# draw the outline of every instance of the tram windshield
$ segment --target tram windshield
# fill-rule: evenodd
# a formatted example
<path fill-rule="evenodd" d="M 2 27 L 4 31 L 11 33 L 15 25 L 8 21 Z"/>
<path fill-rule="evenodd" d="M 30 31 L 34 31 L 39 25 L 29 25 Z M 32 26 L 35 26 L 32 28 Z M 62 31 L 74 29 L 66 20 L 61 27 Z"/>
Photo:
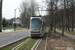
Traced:
<path fill-rule="evenodd" d="M 32 20 L 31 23 L 31 28 L 32 30 L 36 30 L 40 29 L 41 23 L 39 20 Z"/>

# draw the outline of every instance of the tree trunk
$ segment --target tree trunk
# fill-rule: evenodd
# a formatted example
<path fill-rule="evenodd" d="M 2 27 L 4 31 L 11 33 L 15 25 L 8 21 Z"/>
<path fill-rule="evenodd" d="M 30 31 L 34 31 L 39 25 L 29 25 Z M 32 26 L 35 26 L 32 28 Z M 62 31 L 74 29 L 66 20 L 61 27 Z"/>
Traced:
<path fill-rule="evenodd" d="M 68 31 L 70 31 L 69 24 L 69 12 L 68 8 L 69 10 L 68 5 L 68 0 L 67 3 L 67 12 L 68 24 L 67 22 L 68 26 Z"/>
<path fill-rule="evenodd" d="M 55 11 L 54 22 L 54 33 L 56 33 L 56 13 Z"/>
<path fill-rule="evenodd" d="M 58 0 L 56 0 L 56 7 L 55 8 L 56 12 L 55 10 L 54 22 L 54 31 L 56 34 L 56 23 L 57 11 L 57 4 Z"/>
<path fill-rule="evenodd" d="M 53 29 L 53 5 L 52 0 L 51 1 L 51 32 Z"/>
<path fill-rule="evenodd" d="M 65 29 L 67 30 L 67 17 L 68 19 L 67 14 L 67 6 L 65 6 L 66 11 L 65 9 L 66 13 L 65 11 L 66 18 L 65 16 L 66 20 L 66 25 Z"/>
<path fill-rule="evenodd" d="M 72 32 L 73 30 L 73 0 L 72 1 Z"/>
<path fill-rule="evenodd" d="M 67 29 L 67 17 L 66 19 L 66 31 Z"/>
<path fill-rule="evenodd" d="M 2 0 L 1 0 L 0 7 L 0 32 L 2 32 Z"/>
<path fill-rule="evenodd" d="M 55 28 L 56 22 L 56 16 L 54 16 L 54 34 L 56 31 L 56 26 Z M 56 12 L 55 11 L 55 13 L 56 13 Z"/>
<path fill-rule="evenodd" d="M 69 15 L 68 18 L 68 31 L 70 31 L 69 19 Z"/>
<path fill-rule="evenodd" d="M 62 35 L 64 35 L 64 31 L 65 25 L 65 0 L 64 1 L 64 13 L 63 20 L 63 24 Z"/>

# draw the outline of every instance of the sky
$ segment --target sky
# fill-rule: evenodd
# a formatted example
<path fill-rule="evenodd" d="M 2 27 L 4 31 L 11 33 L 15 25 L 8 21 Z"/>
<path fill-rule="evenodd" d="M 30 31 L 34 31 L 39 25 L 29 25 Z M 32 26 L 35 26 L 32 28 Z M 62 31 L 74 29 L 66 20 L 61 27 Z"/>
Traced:
<path fill-rule="evenodd" d="M 21 3 L 22 3 L 23 0 L 3 0 L 3 5 L 2 12 L 2 16 L 6 18 L 6 19 L 10 19 L 15 17 L 14 15 L 15 9 L 16 9 L 16 17 L 18 17 L 19 17 L 20 13 L 19 11 L 20 10 L 15 8 L 18 8 L 19 8 Z M 37 4 L 43 5 L 42 2 L 43 4 L 42 0 L 35 0 L 39 3 Z M 43 1 L 44 1 L 45 0 L 43 0 Z"/>
<path fill-rule="evenodd" d="M 5 17 L 7 19 L 13 18 L 14 17 L 14 13 L 15 9 L 20 7 L 21 0 L 3 0 L 3 4 L 2 13 L 3 17 Z M 17 9 L 16 13 L 17 13 L 16 16 L 20 16 L 18 15 L 17 14 L 19 13 L 19 9 Z"/>

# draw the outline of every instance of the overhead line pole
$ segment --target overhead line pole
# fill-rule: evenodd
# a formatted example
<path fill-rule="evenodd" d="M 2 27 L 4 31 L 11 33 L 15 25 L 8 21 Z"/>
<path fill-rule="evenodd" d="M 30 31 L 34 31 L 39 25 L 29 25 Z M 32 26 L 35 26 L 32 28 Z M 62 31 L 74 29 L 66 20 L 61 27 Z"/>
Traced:
<path fill-rule="evenodd" d="M 20 8 L 16 8 L 14 12 L 14 19 L 15 17 L 14 24 L 14 31 L 16 31 L 16 24 L 17 26 L 16 21 L 16 10 Z"/>

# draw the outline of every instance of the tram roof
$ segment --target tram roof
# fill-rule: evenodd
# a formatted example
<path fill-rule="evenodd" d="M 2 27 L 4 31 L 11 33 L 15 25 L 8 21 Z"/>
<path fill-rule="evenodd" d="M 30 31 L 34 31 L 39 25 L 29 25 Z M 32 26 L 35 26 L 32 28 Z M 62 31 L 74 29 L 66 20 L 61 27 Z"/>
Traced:
<path fill-rule="evenodd" d="M 41 21 L 41 17 L 35 16 L 37 17 L 33 17 L 29 18 L 32 20 L 33 19 L 40 19 Z"/>
<path fill-rule="evenodd" d="M 32 16 L 30 19 L 30 20 L 35 19 L 43 20 L 45 23 L 46 21 L 41 18 L 43 17 L 39 16 Z"/>
<path fill-rule="evenodd" d="M 34 17 L 41 17 L 41 15 L 37 16 L 31 16 Z"/>

